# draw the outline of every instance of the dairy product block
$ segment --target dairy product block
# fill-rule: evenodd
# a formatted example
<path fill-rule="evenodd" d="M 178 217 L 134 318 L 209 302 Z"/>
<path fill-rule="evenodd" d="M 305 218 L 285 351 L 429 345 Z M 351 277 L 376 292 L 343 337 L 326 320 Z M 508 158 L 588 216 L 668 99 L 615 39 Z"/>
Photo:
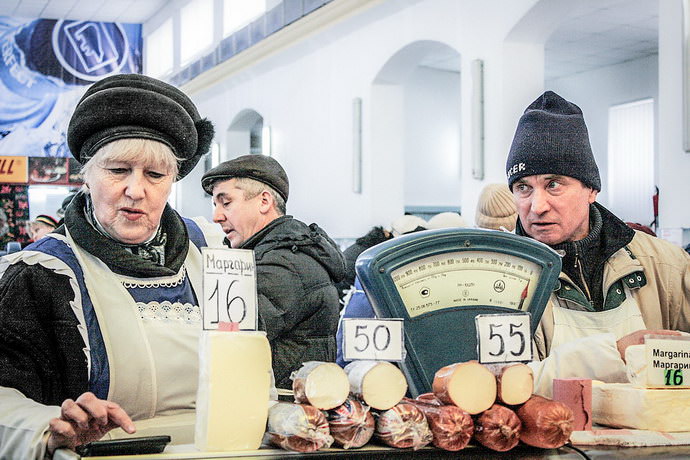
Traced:
<path fill-rule="evenodd" d="M 265 429 L 268 415 L 269 394 L 271 382 L 271 353 L 269 343 L 264 332 L 256 331 L 229 332 L 223 331 L 205 331 L 201 334 L 199 350 L 199 383 L 196 406 L 195 446 L 202 451 L 222 451 L 256 449 L 260 446 Z"/>
<path fill-rule="evenodd" d="M 629 382 L 634 385 L 640 387 L 645 387 L 647 378 L 647 365 L 645 351 L 646 351 L 644 343 L 637 345 L 632 345 L 627 347 L 625 351 L 626 372 Z"/>
<path fill-rule="evenodd" d="M 632 384 L 614 383 L 604 383 L 592 385 L 592 409 L 594 423 L 619 428 L 631 428 L 645 430 L 668 432 L 677 432 L 690 431 L 690 389 L 649 389 L 637 387 Z"/>

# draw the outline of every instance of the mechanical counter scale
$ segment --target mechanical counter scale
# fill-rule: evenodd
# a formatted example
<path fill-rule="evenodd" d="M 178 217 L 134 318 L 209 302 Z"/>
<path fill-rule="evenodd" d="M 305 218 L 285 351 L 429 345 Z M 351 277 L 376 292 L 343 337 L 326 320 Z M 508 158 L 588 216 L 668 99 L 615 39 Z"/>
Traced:
<path fill-rule="evenodd" d="M 435 372 L 445 365 L 477 358 L 477 342 L 475 316 L 482 314 L 529 312 L 531 333 L 535 332 L 549 297 L 557 281 L 561 266 L 561 260 L 557 253 L 547 246 L 534 240 L 499 231 L 457 228 L 424 231 L 402 236 L 377 245 L 362 253 L 356 262 L 356 272 L 378 318 L 402 318 L 404 322 L 404 337 L 406 355 L 401 365 L 413 396 L 430 391 Z"/>

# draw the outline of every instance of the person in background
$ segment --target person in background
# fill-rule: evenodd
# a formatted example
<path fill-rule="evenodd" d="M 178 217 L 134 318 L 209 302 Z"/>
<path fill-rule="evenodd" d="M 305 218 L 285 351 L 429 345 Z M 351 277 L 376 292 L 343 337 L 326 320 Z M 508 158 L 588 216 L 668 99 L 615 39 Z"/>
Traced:
<path fill-rule="evenodd" d="M 392 221 L 390 232 L 394 238 L 395 237 L 405 234 L 427 229 L 427 222 L 422 218 L 418 216 L 410 214 L 405 214 Z"/>
<path fill-rule="evenodd" d="M 35 220 L 31 222 L 30 227 L 31 235 L 33 242 L 37 241 L 47 234 L 55 230 L 58 226 L 58 222 L 51 216 L 42 214 L 37 216 Z"/>
<path fill-rule="evenodd" d="M 357 239 L 355 243 L 346 248 L 343 252 L 346 270 L 344 279 L 336 285 L 338 289 L 341 303 L 348 292 L 354 285 L 355 277 L 355 264 L 358 256 L 367 249 L 387 240 L 393 237 L 392 233 L 388 230 L 380 226 L 375 226 L 365 235 Z"/>
<path fill-rule="evenodd" d="M 379 226 L 371 229 L 365 236 L 358 238 L 354 244 L 345 249 L 344 254 L 346 266 L 345 278 L 337 284 L 341 304 L 344 305 L 354 287 L 356 275 L 355 270 L 356 261 L 360 254 L 367 249 L 387 240 L 405 233 L 417 230 L 422 230 L 426 228 L 426 221 L 418 216 L 406 214 L 392 222 L 390 229 L 385 229 Z"/>
<path fill-rule="evenodd" d="M 224 242 L 228 247 L 253 250 L 255 255 L 258 298 L 259 329 L 266 331 L 272 350 L 272 362 L 277 388 L 289 389 L 293 386 L 289 375 L 307 361 L 335 361 L 335 337 L 339 308 L 338 292 L 335 285 L 345 275 L 345 264 L 343 256 L 335 242 L 316 224 L 308 225 L 286 214 L 286 203 L 289 193 L 289 182 L 285 170 L 274 158 L 261 155 L 245 155 L 222 163 L 204 174 L 201 181 L 202 187 L 212 198 L 214 207 L 213 220 L 220 225 L 226 236 Z"/>
<path fill-rule="evenodd" d="M 64 221 L 65 210 L 69 205 L 74 197 L 76 196 L 77 192 L 70 192 L 63 200 L 60 208 L 55 212 L 59 219 L 58 226 L 62 225 Z"/>
<path fill-rule="evenodd" d="M 13 236 L 10 232 L 9 224 L 6 212 L 2 209 L 0 209 L 0 243 L 2 243 L 2 247 L 8 241 L 13 241 Z"/>
<path fill-rule="evenodd" d="M 189 173 L 209 148 L 214 132 L 211 122 L 201 118 L 192 101 L 177 88 L 146 76 L 122 74 L 102 79 L 87 90 L 75 108 L 68 129 L 68 144 L 73 155 L 82 165 L 85 184 L 66 209 L 64 225 L 19 252 L 0 258 L 0 459 L 48 459 L 57 448 L 72 448 L 101 438 L 138 432 L 142 435 L 171 434 L 176 443 L 193 443 L 195 399 L 198 380 L 198 342 L 201 329 L 201 247 L 207 245 L 203 234 L 191 220 L 184 219 L 167 204 L 173 183 Z"/>
<path fill-rule="evenodd" d="M 475 225 L 479 228 L 514 232 L 517 218 L 517 212 L 512 192 L 504 183 L 490 183 L 483 188 L 478 199 L 475 215 Z"/>
<path fill-rule="evenodd" d="M 341 313 L 336 334 L 337 352 L 336 363 L 343 367 L 350 363 L 344 360 L 343 351 L 343 335 L 342 320 L 350 318 L 375 318 L 376 316 L 372 306 L 368 299 L 359 279 L 355 278 L 354 285 L 346 299 L 346 303 Z M 395 220 L 392 225 L 394 237 L 426 230 L 427 222 L 423 219 L 417 216 L 407 214 Z M 447 221 L 452 220 L 458 222 L 454 219 L 445 219 Z M 439 219 L 440 223 L 444 219 Z"/>
<path fill-rule="evenodd" d="M 435 215 L 430 218 L 427 222 L 426 228 L 432 230 L 430 229 L 453 228 L 460 228 L 467 227 L 466 222 L 460 214 L 456 212 L 443 212 Z"/>
<path fill-rule="evenodd" d="M 552 379 L 573 377 L 599 379 L 608 382 L 626 382 L 625 351 L 628 346 L 643 343 L 644 334 L 655 333 L 676 335 L 690 330 L 690 256 L 679 247 L 631 228 L 596 201 L 601 184 L 598 168 L 591 150 L 587 128 L 580 108 L 548 90 L 527 108 L 519 121 L 506 164 L 507 182 L 513 193 L 518 213 L 516 233 L 548 245 L 563 256 L 558 288 L 551 296 L 534 337 L 539 361 L 532 364 L 535 374 L 535 392 L 547 396 L 551 395 Z"/>

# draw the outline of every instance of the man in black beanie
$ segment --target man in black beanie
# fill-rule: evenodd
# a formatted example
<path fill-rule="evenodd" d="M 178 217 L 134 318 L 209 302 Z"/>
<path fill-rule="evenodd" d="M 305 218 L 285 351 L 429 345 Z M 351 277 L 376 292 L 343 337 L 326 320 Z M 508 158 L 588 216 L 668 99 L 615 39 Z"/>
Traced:
<path fill-rule="evenodd" d="M 339 299 L 336 284 L 345 276 L 345 264 L 343 256 L 336 244 L 315 224 L 307 225 L 285 213 L 289 190 L 287 173 L 275 159 L 261 155 L 245 155 L 223 163 L 207 172 L 202 179 L 202 188 L 213 197 L 214 211 L 213 221 L 220 224 L 226 236 L 224 243 L 232 248 L 250 249 L 254 251 L 257 273 L 259 328 L 266 331 L 271 345 L 276 387 L 286 389 L 291 389 L 290 374 L 307 361 L 335 361 L 336 353 L 335 337 L 339 312 Z"/>
<path fill-rule="evenodd" d="M 680 331 L 690 331 L 690 257 L 679 248 L 667 242 L 632 229 L 595 200 L 602 184 L 590 144 L 581 108 L 548 90 L 527 108 L 519 121 L 506 164 L 508 184 L 513 193 L 518 213 L 516 233 L 545 243 L 561 254 L 563 265 L 558 287 L 551 297 L 534 338 L 541 362 L 534 364 L 536 392 L 549 396 L 553 378 L 577 377 L 598 379 L 608 382 L 626 382 L 625 349 L 630 345 L 643 343 L 643 335 L 653 332 L 676 335 Z"/>

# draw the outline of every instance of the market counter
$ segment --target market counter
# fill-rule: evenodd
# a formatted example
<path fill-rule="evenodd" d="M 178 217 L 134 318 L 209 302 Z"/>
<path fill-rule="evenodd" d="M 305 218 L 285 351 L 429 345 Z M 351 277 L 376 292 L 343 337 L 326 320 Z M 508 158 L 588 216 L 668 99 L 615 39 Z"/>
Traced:
<path fill-rule="evenodd" d="M 159 460 L 214 459 L 233 458 L 267 460 L 287 458 L 314 458 L 381 459 L 449 459 L 453 458 L 472 459 L 503 458 L 531 460 L 552 459 L 564 460 L 593 459 L 690 459 L 690 446 L 636 447 L 578 446 L 582 453 L 568 446 L 557 449 L 541 449 L 524 446 L 518 446 L 505 453 L 495 452 L 482 447 L 470 446 L 458 452 L 450 452 L 428 447 L 415 451 L 408 449 L 396 449 L 373 445 L 354 450 L 347 450 L 331 448 L 309 453 L 303 453 L 274 449 L 265 449 L 246 451 L 208 453 L 198 451 L 191 445 L 169 446 L 164 453 L 152 455 L 96 457 L 88 457 L 89 460 L 136 460 L 145 459 Z M 78 460 L 82 458 L 73 451 L 61 449 L 55 452 L 54 460 Z"/>

